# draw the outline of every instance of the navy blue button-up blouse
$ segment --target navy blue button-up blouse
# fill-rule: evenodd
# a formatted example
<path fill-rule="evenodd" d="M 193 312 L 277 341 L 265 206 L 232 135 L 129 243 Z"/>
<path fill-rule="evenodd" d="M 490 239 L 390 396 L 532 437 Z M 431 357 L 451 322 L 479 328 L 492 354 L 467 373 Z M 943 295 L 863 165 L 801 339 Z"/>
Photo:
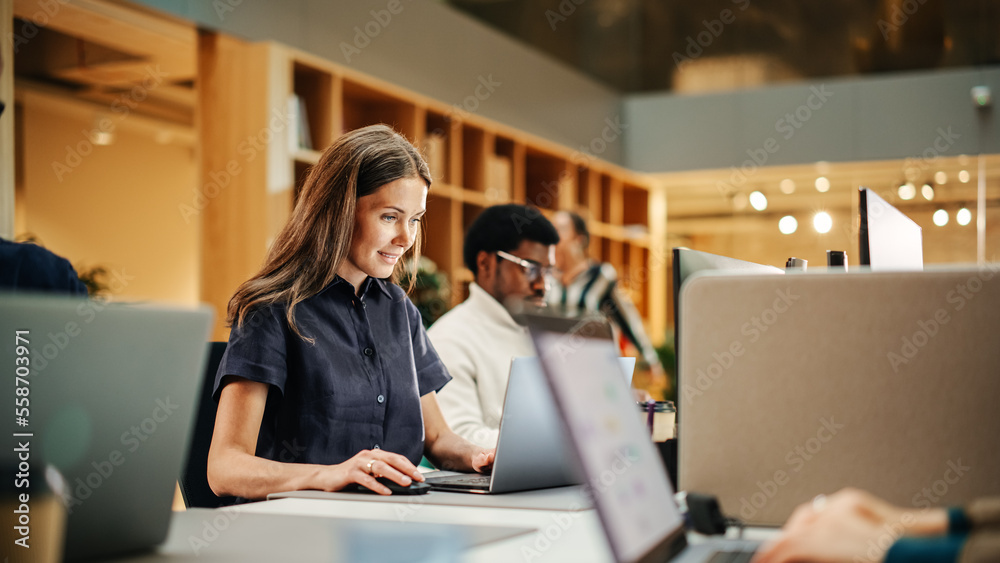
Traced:
<path fill-rule="evenodd" d="M 318 294 L 297 304 L 294 314 L 301 333 L 316 340 L 314 345 L 303 340 L 288 327 L 283 304 L 255 310 L 238 330 L 234 326 L 216 378 L 213 397 L 219 399 L 224 375 L 231 375 L 270 384 L 255 455 L 280 462 L 338 464 L 365 449 L 382 449 L 406 456 L 414 464 L 421 462 L 424 438 L 420 397 L 443 386 L 451 379 L 426 335 L 419 312 L 399 287 L 381 279 L 367 278 L 358 297 L 350 283 L 339 277 Z"/>

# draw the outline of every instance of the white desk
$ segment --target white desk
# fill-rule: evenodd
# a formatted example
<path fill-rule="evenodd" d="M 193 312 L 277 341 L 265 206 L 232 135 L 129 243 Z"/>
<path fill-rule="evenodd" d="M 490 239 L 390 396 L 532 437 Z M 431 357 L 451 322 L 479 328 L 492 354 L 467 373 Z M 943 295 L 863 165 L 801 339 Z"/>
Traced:
<path fill-rule="evenodd" d="M 398 497 L 398 502 L 374 502 L 367 500 L 282 499 L 245 505 L 239 509 L 244 512 L 322 517 L 335 517 L 396 522 L 411 522 L 535 528 L 535 532 L 474 547 L 465 552 L 463 560 L 473 562 L 526 561 L 535 562 L 558 561 L 607 562 L 613 559 L 595 510 L 552 510 L 439 505 L 420 502 L 420 496 Z M 568 488 L 566 493 L 575 493 Z"/>
<path fill-rule="evenodd" d="M 398 553 L 416 539 L 435 535 L 453 550 L 461 550 L 461 560 L 471 562 L 611 562 L 613 558 L 594 509 L 579 510 L 443 505 L 420 501 L 421 496 L 401 497 L 353 500 L 287 498 L 215 510 L 198 509 L 176 513 L 167 542 L 155 553 L 129 559 L 145 563 L 167 561 L 232 562 L 317 561 L 355 561 L 359 555 L 349 556 L 343 552 L 352 542 L 365 548 Z M 777 532 L 767 529 L 752 529 L 745 535 L 749 539 L 767 539 Z M 691 543 L 698 543 L 701 537 L 690 535 Z M 571 489 L 566 489 L 567 498 L 577 493 Z M 371 560 L 385 561 L 389 558 L 375 557 Z M 413 557 L 393 560 L 410 561 Z"/>
<path fill-rule="evenodd" d="M 263 514 L 350 518 L 385 521 L 520 527 L 535 528 L 536 531 L 474 547 L 465 552 L 463 560 L 471 562 L 510 562 L 514 561 L 535 562 L 612 562 L 613 558 L 595 510 L 551 510 L 457 506 L 421 503 L 418 497 L 397 497 L 398 503 L 342 500 L 298 499 L 290 498 L 244 505 L 241 511 Z M 771 528 L 748 528 L 743 535 L 747 539 L 765 541 L 776 536 L 779 531 Z M 689 542 L 696 544 L 704 540 L 703 536 L 689 533 Z M 573 489 L 566 489 L 567 497 L 572 497 Z"/>

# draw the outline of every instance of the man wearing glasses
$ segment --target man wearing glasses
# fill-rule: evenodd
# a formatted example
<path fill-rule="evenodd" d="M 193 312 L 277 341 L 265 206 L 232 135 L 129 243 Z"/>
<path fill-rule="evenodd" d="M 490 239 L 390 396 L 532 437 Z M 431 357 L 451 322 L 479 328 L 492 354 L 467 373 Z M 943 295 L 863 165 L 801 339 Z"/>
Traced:
<path fill-rule="evenodd" d="M 427 330 L 430 340 L 453 379 L 438 394 L 440 406 L 451 428 L 462 437 L 478 445 L 489 448 L 495 447 L 511 359 L 520 356 L 534 356 L 535 351 L 526 328 L 516 323 L 507 310 L 523 302 L 538 306 L 544 304 L 548 278 L 553 264 L 555 246 L 560 239 L 553 225 L 536 209 L 517 204 L 492 206 L 484 210 L 469 228 L 464 241 L 463 258 L 474 279 L 470 285 L 468 299 L 444 315 Z"/>

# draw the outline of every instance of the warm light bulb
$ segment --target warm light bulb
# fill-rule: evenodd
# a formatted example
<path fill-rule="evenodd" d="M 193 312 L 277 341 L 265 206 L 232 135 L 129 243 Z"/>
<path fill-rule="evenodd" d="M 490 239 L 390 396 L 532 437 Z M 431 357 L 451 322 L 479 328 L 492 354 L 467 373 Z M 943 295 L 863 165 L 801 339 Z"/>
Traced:
<path fill-rule="evenodd" d="M 788 215 L 783 217 L 779 221 L 779 230 L 781 233 L 786 235 L 794 233 L 797 229 L 797 220 L 792 216 Z"/>
<path fill-rule="evenodd" d="M 758 191 L 755 191 L 750 194 L 749 199 L 749 203 L 754 209 L 758 211 L 762 211 L 766 209 L 768 204 L 766 196 L 762 192 Z"/>
<path fill-rule="evenodd" d="M 906 200 L 912 200 L 916 194 L 916 190 L 915 186 L 911 183 L 906 183 L 900 185 L 898 189 L 898 194 L 901 199 Z"/>
<path fill-rule="evenodd" d="M 822 193 L 826 193 L 830 188 L 830 181 L 825 176 L 819 176 L 815 181 L 815 187 L 818 191 Z"/>
<path fill-rule="evenodd" d="M 921 193 L 924 199 L 929 200 L 927 201 L 933 200 L 934 196 L 934 189 L 929 183 L 925 183 L 921 189 Z"/>
<path fill-rule="evenodd" d="M 969 209 L 962 207 L 956 214 L 956 221 L 959 225 L 964 226 L 968 225 L 971 221 L 972 215 Z"/>
<path fill-rule="evenodd" d="M 942 209 L 937 209 L 939 210 L 935 211 L 932 218 L 935 225 L 940 227 L 945 226 L 948 222 L 949 216 L 946 210 Z"/>
<path fill-rule="evenodd" d="M 813 226 L 818 233 L 824 234 L 829 232 L 832 227 L 832 218 L 826 211 L 815 213 L 813 220 Z"/>

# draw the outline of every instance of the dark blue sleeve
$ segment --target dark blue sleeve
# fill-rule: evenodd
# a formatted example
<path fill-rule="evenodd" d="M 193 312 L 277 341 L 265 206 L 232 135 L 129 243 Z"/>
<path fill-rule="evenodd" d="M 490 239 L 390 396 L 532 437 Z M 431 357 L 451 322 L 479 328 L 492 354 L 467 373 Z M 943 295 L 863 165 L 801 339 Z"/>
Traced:
<path fill-rule="evenodd" d="M 287 375 L 287 339 L 289 335 L 283 309 L 276 307 L 267 307 L 253 312 L 246 318 L 242 326 L 232 328 L 226 351 L 221 361 L 215 380 L 212 397 L 218 400 L 224 376 L 231 375 L 276 386 L 283 394 Z M 297 337 L 292 332 L 291 337 Z"/>
<path fill-rule="evenodd" d="M 902 537 L 891 546 L 884 559 L 884 563 L 955 563 L 967 537 L 965 534 L 949 534 L 944 536 L 932 537 Z"/>
<path fill-rule="evenodd" d="M 430 341 L 423 325 L 419 311 L 409 298 L 404 297 L 407 310 L 407 316 L 411 331 L 413 355 L 417 374 L 418 392 L 421 397 L 431 392 L 440 390 L 451 378 Z"/>
<path fill-rule="evenodd" d="M 83 297 L 87 297 L 89 294 L 87 287 L 80 279 L 77 273 L 69 261 L 64 258 L 53 255 L 54 261 L 52 274 L 53 280 L 53 286 L 58 289 L 62 289 L 71 294 Z"/>
<path fill-rule="evenodd" d="M 69 261 L 40 246 L 30 243 L 16 243 L 4 241 L 0 244 L 0 263 L 3 267 L 0 276 L 0 286 L 22 291 L 44 291 L 64 293 L 85 297 L 89 294 L 87 288 L 80 279 Z"/>

